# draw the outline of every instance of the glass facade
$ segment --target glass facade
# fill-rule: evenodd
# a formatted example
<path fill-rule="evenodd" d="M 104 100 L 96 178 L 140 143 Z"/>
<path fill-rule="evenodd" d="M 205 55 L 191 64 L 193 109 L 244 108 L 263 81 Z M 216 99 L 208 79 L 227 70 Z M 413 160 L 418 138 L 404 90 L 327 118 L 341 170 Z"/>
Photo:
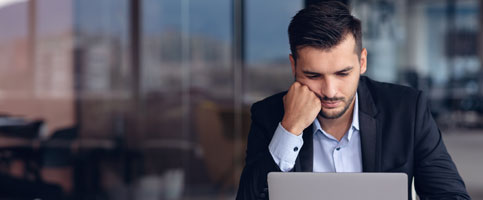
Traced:
<path fill-rule="evenodd" d="M 244 70 L 244 102 L 248 105 L 276 93 L 287 89 L 291 84 L 293 78 L 288 57 L 290 53 L 290 48 L 288 42 L 288 36 L 287 29 L 290 21 L 297 11 L 303 8 L 303 1 L 275 1 L 277 0 L 263 1 L 250 0 L 246 2 L 246 35 L 245 46 L 246 64 Z"/>
<path fill-rule="evenodd" d="M 14 188 L 32 192 L 5 194 L 0 188 L 0 198 L 29 198 L 36 197 L 70 199 L 234 199 L 244 162 L 246 141 L 250 124 L 250 107 L 252 103 L 287 89 L 294 80 L 290 67 L 287 28 L 292 16 L 307 4 L 316 1 L 292 0 L 66 0 L 0 0 L 0 182 L 8 182 Z M 379 81 L 403 84 L 427 91 L 430 97 L 432 112 L 443 134 L 446 143 L 474 199 L 483 198 L 479 191 L 483 184 L 478 168 L 483 161 L 477 159 L 483 137 L 483 54 L 481 18 L 482 2 L 477 0 L 441 1 L 401 1 L 349 0 L 353 12 L 363 23 L 363 45 L 368 51 L 368 76 Z"/>

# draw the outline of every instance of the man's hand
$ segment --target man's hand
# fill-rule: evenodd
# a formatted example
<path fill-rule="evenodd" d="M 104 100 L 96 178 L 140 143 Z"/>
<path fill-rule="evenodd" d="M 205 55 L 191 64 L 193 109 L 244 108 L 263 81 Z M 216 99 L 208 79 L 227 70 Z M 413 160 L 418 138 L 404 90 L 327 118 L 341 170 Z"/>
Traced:
<path fill-rule="evenodd" d="M 306 127 L 307 128 L 314 121 L 321 109 L 321 104 L 320 100 L 315 93 L 310 90 L 309 87 L 298 82 L 294 82 L 291 86 L 287 94 L 283 97 L 285 114 L 282 120 L 281 124 L 286 130 L 295 135 L 300 135 Z"/>

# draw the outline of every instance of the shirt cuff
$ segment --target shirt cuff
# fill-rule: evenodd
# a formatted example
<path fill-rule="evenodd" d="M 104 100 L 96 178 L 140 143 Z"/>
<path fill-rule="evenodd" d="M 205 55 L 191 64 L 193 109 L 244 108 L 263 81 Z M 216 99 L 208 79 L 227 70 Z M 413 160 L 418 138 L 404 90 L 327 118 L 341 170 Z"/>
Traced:
<path fill-rule="evenodd" d="M 303 133 L 298 136 L 293 134 L 288 131 L 279 123 L 279 124 L 275 132 L 269 145 L 269 150 L 275 162 L 283 172 L 286 172 L 292 170 L 295 164 L 296 159 L 301 148 L 303 144 Z"/>

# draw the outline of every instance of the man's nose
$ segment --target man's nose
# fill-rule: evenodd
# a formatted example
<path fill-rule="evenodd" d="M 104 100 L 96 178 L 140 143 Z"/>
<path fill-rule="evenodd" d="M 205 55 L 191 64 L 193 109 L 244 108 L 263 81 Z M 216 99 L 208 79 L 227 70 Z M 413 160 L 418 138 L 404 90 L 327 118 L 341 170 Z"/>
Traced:
<path fill-rule="evenodd" d="M 324 81 L 323 85 L 322 83 L 321 92 L 322 98 L 326 97 L 327 98 L 331 98 L 331 99 L 336 97 L 336 95 L 337 91 L 333 80 L 331 80 L 328 78 L 327 77 Z"/>

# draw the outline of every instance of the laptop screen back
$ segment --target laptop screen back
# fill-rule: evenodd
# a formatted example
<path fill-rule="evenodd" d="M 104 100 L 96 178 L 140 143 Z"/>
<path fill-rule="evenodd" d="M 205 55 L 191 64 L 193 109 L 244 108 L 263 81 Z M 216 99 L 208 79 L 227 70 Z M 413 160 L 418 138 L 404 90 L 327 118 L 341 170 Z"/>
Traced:
<path fill-rule="evenodd" d="M 272 172 L 268 174 L 269 199 L 278 200 L 292 200 L 296 199 L 315 200 L 327 199 L 346 200 L 385 200 L 389 199 L 394 200 L 407 200 L 408 191 L 407 187 L 407 175 L 403 173 L 323 173 L 301 172 Z"/>

